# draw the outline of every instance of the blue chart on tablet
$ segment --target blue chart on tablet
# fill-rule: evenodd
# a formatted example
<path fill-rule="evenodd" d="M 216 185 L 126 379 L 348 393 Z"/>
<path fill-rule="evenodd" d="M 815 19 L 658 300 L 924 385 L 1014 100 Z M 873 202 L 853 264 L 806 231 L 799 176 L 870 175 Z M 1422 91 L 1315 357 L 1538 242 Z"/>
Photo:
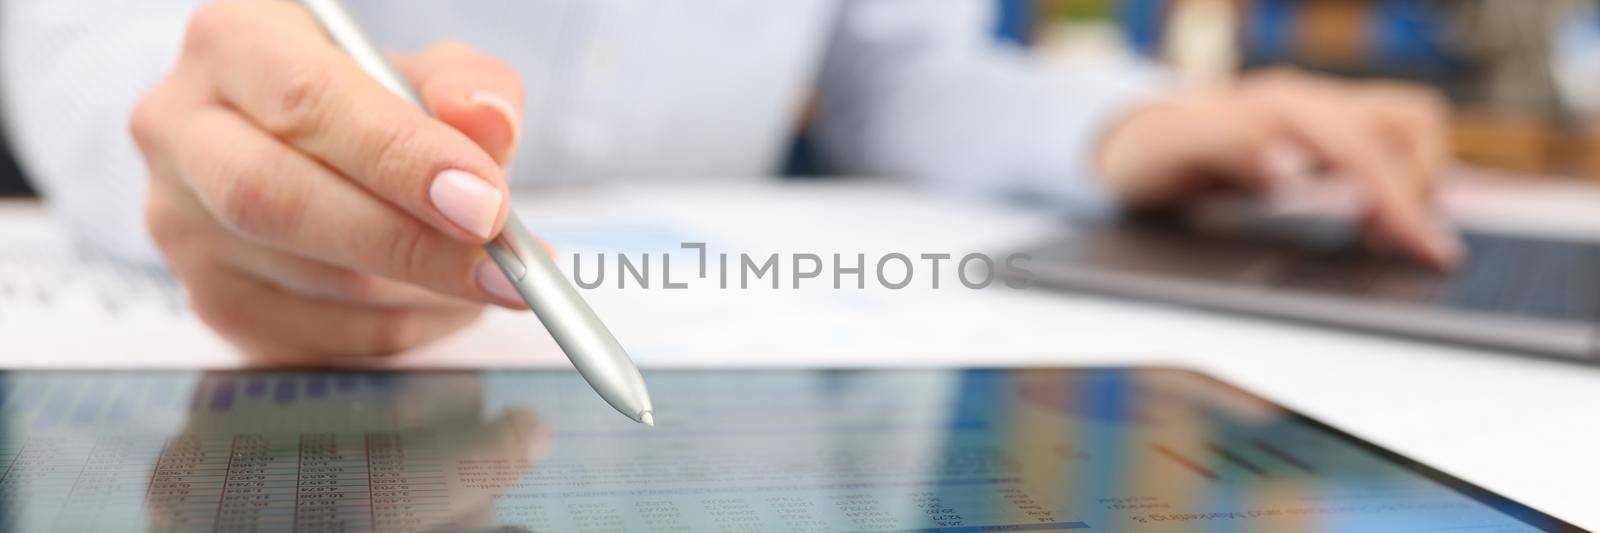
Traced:
<path fill-rule="evenodd" d="M 0 531 L 460 531 L 1153 531 L 1383 532 L 1388 531 L 1570 531 L 1570 525 L 1198 374 L 1174 369 L 1108 369 L 1063 370 L 673 371 L 646 373 L 657 402 L 658 427 L 651 429 L 617 416 L 573 373 L 528 371 L 383 373 L 229 372 L 8 372 L 0 375 Z"/>

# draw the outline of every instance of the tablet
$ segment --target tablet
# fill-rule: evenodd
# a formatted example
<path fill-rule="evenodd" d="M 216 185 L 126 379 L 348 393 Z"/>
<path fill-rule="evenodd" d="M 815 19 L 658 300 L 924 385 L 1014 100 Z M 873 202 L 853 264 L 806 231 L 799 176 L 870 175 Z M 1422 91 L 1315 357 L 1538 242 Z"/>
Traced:
<path fill-rule="evenodd" d="M 772 370 L 648 372 L 659 426 L 648 429 L 613 412 L 575 373 L 550 371 L 383 373 L 257 372 L 6 372 L 0 376 L 0 531 L 222 530 L 292 531 L 524 531 L 1270 531 L 1274 532 L 1577 531 L 1577 527 L 1197 373 L 1160 367 L 1008 370 Z"/>

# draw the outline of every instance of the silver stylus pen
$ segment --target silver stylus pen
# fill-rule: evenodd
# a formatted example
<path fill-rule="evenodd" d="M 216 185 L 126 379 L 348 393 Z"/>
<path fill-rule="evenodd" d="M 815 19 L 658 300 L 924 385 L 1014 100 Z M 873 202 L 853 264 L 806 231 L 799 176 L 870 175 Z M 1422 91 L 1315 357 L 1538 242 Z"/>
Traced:
<path fill-rule="evenodd" d="M 625 351 L 544 251 L 534 236 L 525 229 L 514 212 L 509 212 L 503 233 L 484 247 L 584 378 L 612 406 L 635 421 L 654 426 L 652 405 L 640 372 Z M 426 108 L 411 84 L 391 66 L 386 58 L 371 42 L 339 0 L 302 0 L 332 39 L 357 61 L 360 67 L 384 86 L 420 108 Z"/>

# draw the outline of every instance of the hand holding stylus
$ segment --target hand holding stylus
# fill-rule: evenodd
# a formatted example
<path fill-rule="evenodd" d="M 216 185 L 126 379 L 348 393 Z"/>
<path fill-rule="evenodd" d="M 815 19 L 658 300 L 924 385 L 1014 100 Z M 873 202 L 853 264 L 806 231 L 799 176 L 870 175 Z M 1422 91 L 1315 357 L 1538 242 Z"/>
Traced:
<path fill-rule="evenodd" d="M 521 84 L 513 70 L 462 45 L 441 45 L 403 63 L 409 72 L 398 73 L 337 0 L 306 0 L 303 6 L 271 0 L 207 4 L 194 16 L 178 68 L 137 106 L 131 127 L 153 173 L 148 209 L 152 234 L 190 290 L 196 312 L 210 324 L 251 353 L 279 360 L 310 356 L 387 354 L 425 342 L 467 324 L 486 301 L 514 308 L 528 304 L 580 373 L 608 403 L 633 420 L 653 426 L 653 409 L 641 375 L 628 355 L 528 231 L 511 215 L 502 167 L 515 147 Z"/>
<path fill-rule="evenodd" d="M 325 362 L 332 358 L 388 354 L 424 343 L 469 324 L 487 303 L 522 309 L 524 302 L 480 246 L 499 233 L 508 213 L 503 167 L 515 147 L 522 87 L 517 73 L 499 61 L 459 44 L 441 44 L 396 62 L 421 95 L 426 111 L 395 97 L 329 39 L 314 18 L 297 4 L 272 0 L 205 3 L 191 20 L 182 57 L 163 81 L 141 99 L 131 126 L 152 175 L 147 206 L 149 227 L 174 271 L 184 280 L 197 315 L 252 354 L 276 362 Z"/>
<path fill-rule="evenodd" d="M 533 310 L 576 369 L 600 396 L 621 413 L 638 422 L 654 427 L 653 407 L 641 374 L 621 345 L 544 250 L 544 245 L 522 225 L 515 213 L 509 213 L 501 233 L 485 245 L 485 249 L 514 290 Z M 332 40 L 355 60 L 363 72 L 385 87 L 392 95 L 418 107 L 425 105 L 410 81 L 397 71 L 368 37 L 340 0 L 301 0 Z"/>

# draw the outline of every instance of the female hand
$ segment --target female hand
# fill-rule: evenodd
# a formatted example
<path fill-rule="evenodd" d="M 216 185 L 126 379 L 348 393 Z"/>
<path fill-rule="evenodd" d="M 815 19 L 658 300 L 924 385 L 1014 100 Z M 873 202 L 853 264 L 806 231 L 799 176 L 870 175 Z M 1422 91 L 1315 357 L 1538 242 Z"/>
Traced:
<path fill-rule="evenodd" d="M 1303 166 L 1319 165 L 1357 184 L 1367 199 L 1369 236 L 1394 244 L 1421 261 L 1441 268 L 1454 264 L 1462 253 L 1458 238 L 1435 221 L 1432 207 L 1435 180 L 1448 161 L 1445 100 L 1436 93 L 1422 87 L 1386 82 L 1345 82 L 1284 69 L 1244 78 L 1234 87 L 1186 95 L 1137 110 L 1112 128 L 1099 150 L 1099 165 L 1108 186 L 1121 200 L 1133 205 L 1170 204 L 1219 182 L 1261 192 L 1294 179 Z"/>
<path fill-rule="evenodd" d="M 398 62 L 424 98 L 432 116 L 384 89 L 326 37 L 317 22 L 298 4 L 271 0 L 206 3 L 191 19 L 182 56 L 167 77 L 141 99 L 131 117 L 131 130 L 147 162 L 151 180 L 146 208 L 148 227 L 174 272 L 184 281 L 196 314 L 251 355 L 277 362 L 329 362 L 331 357 L 387 354 L 425 343 L 462 327 L 479 315 L 485 302 L 519 309 L 523 303 L 480 246 L 500 231 L 508 209 L 503 166 L 516 145 L 522 88 L 518 75 L 506 65 L 460 44 L 442 44 Z"/>

